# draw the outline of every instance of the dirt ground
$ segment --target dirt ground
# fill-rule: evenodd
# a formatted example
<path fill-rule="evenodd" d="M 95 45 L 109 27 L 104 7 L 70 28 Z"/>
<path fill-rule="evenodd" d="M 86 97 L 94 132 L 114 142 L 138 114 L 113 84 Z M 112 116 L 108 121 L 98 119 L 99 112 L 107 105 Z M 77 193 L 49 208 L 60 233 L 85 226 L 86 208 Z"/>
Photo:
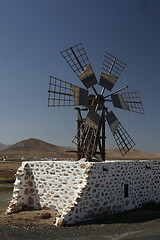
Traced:
<path fill-rule="evenodd" d="M 20 162 L 16 161 L 18 162 L 10 161 L 1 161 L 0 164 L 0 178 L 14 178 L 15 176 L 15 174 L 17 170 L 21 165 L 21 162 L 19 161 Z"/>
<path fill-rule="evenodd" d="M 56 212 L 53 210 L 36 210 L 32 211 L 24 211 L 17 213 L 6 215 L 3 211 L 0 215 L 0 225 L 5 225 L 3 224 L 10 226 L 26 226 L 35 225 L 33 226 L 42 225 L 49 225 L 53 226 L 56 216 Z"/>

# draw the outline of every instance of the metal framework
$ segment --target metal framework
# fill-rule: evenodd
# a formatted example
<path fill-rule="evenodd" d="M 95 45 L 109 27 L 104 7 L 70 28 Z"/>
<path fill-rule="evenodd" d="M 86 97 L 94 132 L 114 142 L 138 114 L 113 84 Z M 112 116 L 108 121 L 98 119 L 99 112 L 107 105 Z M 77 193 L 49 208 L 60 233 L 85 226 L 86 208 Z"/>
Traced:
<path fill-rule="evenodd" d="M 120 108 L 126 110 L 139 113 L 144 114 L 144 110 L 141 99 L 139 93 L 140 92 L 127 92 L 129 93 L 116 94 L 112 94 L 111 96 L 114 107 Z"/>
<path fill-rule="evenodd" d="M 65 50 L 60 52 L 61 54 L 72 69 L 78 77 L 84 69 L 88 66 L 89 62 L 89 60 L 82 44 L 81 42 L 80 44 L 78 44 Z"/>
<path fill-rule="evenodd" d="M 113 135 L 119 149 L 123 157 L 130 149 L 131 149 L 135 146 L 135 142 L 132 140 L 130 136 L 124 128 L 120 122 L 118 126 L 118 127 L 114 134 Z"/>
<path fill-rule="evenodd" d="M 131 111 L 139 113 L 144 114 L 144 110 L 140 96 L 139 92 L 135 91 L 137 92 L 133 92 L 123 93 L 121 94 L 129 109 L 129 111 Z"/>
<path fill-rule="evenodd" d="M 120 76 L 120 75 L 123 71 L 126 65 L 126 64 L 121 61 L 115 57 L 113 56 L 109 53 L 105 51 L 102 67 L 102 72 L 105 73 L 109 74 L 113 76 L 116 76 L 118 79 Z"/>
<path fill-rule="evenodd" d="M 60 52 L 61 54 L 74 72 L 82 82 L 84 84 L 87 89 L 94 86 L 96 83 L 97 85 L 97 80 L 94 74 L 88 58 L 83 46 L 82 43 L 80 43 L 61 52 Z"/>
<path fill-rule="evenodd" d="M 69 83 L 54 77 L 50 76 L 49 88 L 48 93 L 49 93 L 48 100 L 48 107 L 52 107 L 69 106 L 74 106 L 74 100 L 72 92 L 72 85 Z"/>
<path fill-rule="evenodd" d="M 106 116 L 106 118 L 112 133 L 119 149 L 123 157 L 135 144 L 134 142 L 131 138 L 120 122 L 118 120 L 113 112 L 111 110 Z"/>
<path fill-rule="evenodd" d="M 112 91 L 111 90 L 116 82 L 120 76 L 120 75 L 124 69 L 124 67 L 127 65 L 121 61 L 107 52 L 105 52 L 103 61 L 99 84 L 108 90 Z"/>

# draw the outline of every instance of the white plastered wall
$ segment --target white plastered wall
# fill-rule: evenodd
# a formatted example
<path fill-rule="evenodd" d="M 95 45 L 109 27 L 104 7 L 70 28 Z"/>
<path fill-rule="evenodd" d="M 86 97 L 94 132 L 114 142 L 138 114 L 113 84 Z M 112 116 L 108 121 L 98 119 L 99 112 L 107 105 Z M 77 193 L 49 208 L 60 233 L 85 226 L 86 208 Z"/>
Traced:
<path fill-rule="evenodd" d="M 17 175 L 12 199 L 7 210 L 7 213 L 15 212 L 20 209 L 25 205 L 36 209 L 47 208 L 53 208 L 57 210 L 58 214 L 56 220 L 56 225 L 67 224 L 74 224 L 78 222 L 116 213 L 135 208 L 141 207 L 143 203 L 154 201 L 159 202 L 160 200 L 160 161 L 158 160 L 136 161 L 120 161 L 107 161 L 103 163 L 89 163 L 60 161 L 32 162 L 23 162 L 21 168 L 17 171 Z"/>

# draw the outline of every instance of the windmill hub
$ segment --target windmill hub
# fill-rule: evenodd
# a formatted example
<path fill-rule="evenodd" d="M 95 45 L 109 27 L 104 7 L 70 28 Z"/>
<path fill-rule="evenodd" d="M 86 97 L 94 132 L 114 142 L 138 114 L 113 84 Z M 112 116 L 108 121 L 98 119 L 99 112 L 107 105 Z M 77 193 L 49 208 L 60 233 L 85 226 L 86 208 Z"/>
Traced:
<path fill-rule="evenodd" d="M 105 102 L 105 100 L 104 96 L 100 94 L 96 95 L 91 94 L 91 95 L 88 96 L 88 100 L 89 106 L 94 106 L 95 108 L 98 104 L 98 109 L 102 107 L 100 106 L 103 106 Z"/>
<path fill-rule="evenodd" d="M 103 95 L 99 94 L 95 97 L 95 99 L 96 103 L 100 105 L 103 105 L 105 103 L 105 99 Z"/>

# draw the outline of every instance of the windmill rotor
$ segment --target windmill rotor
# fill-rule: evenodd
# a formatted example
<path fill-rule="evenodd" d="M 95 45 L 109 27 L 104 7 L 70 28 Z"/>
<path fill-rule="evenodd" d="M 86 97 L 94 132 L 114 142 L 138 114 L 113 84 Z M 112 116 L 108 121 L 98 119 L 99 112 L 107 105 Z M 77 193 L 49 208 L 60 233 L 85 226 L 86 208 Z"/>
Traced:
<path fill-rule="evenodd" d="M 86 88 L 81 88 L 65 81 L 50 76 L 48 103 L 48 107 L 72 106 L 76 106 L 77 113 L 77 132 L 72 142 L 77 145 L 77 151 L 78 159 L 86 157 L 88 161 L 91 161 L 93 156 L 100 155 L 100 160 L 105 161 L 105 141 L 106 137 L 105 130 L 105 124 L 107 122 L 117 145 L 123 157 L 131 148 L 134 148 L 135 143 L 112 111 L 109 111 L 105 104 L 108 102 L 112 102 L 114 107 L 133 112 L 144 114 L 144 111 L 139 92 L 127 92 L 119 93 L 129 86 L 125 86 L 118 90 L 105 96 L 104 95 L 105 90 L 111 91 L 124 69 L 126 64 L 121 61 L 107 52 L 105 52 L 99 82 L 97 80 L 83 46 L 82 42 L 61 52 L 60 53 Z M 102 87 L 101 93 L 98 93 L 95 87 L 96 83 Z M 94 94 L 89 94 L 89 88 L 92 88 Z M 81 115 L 85 112 L 85 118 Z"/>

